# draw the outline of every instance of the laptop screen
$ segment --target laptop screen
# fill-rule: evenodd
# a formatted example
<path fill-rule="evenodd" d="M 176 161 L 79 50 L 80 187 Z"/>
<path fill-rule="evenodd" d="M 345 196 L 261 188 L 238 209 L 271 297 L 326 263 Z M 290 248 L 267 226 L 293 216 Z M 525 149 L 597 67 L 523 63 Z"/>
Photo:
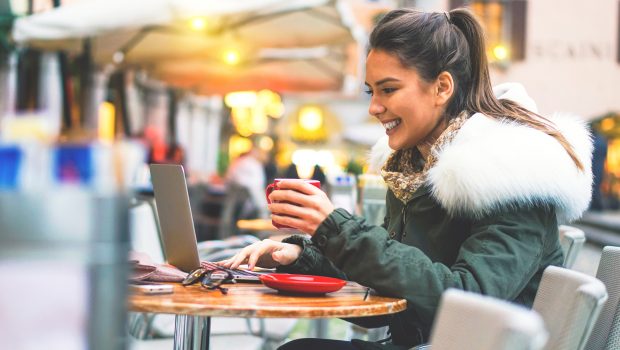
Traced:
<path fill-rule="evenodd" d="M 188 193 L 183 167 L 179 165 L 161 164 L 150 164 L 151 177 L 161 229 L 163 247 L 166 258 L 169 263 L 186 272 L 200 267 L 200 263 Z"/>

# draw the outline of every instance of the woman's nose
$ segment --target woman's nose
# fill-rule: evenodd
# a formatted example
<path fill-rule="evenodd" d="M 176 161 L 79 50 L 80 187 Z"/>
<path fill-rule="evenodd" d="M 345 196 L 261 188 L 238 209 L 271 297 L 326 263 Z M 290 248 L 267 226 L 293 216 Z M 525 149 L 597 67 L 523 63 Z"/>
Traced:
<path fill-rule="evenodd" d="M 386 109 L 382 104 L 378 103 L 378 101 L 373 97 L 370 102 L 369 109 L 369 114 L 378 118 L 380 114 L 384 113 Z"/>

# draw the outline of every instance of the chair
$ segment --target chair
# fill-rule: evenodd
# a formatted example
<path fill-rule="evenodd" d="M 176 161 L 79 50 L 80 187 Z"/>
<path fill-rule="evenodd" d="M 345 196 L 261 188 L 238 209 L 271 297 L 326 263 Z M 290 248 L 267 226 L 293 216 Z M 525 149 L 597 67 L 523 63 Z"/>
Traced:
<path fill-rule="evenodd" d="M 544 349 L 557 350 L 578 350 L 583 349 L 605 301 L 607 300 L 607 294 L 604 284 L 594 277 L 575 271 L 555 266 L 550 266 L 545 269 L 534 301 L 533 310 L 537 311 L 543 318 L 549 335 L 549 341 Z"/>
<path fill-rule="evenodd" d="M 603 250 L 597 272 L 596 277 L 604 283 L 609 294 L 609 298 L 602 310 L 598 320 L 594 327 L 591 335 L 586 346 L 586 350 L 605 350 L 620 349 L 620 274 L 620 247 L 606 246 Z"/>
<path fill-rule="evenodd" d="M 575 261 L 585 242 L 586 241 L 585 234 L 583 231 L 575 227 L 566 225 L 559 225 L 560 243 L 564 253 L 564 257 L 563 266 L 566 268 L 570 268 L 574 265 Z"/>
<path fill-rule="evenodd" d="M 258 217 L 258 211 L 251 199 L 249 191 L 244 187 L 232 183 L 228 185 L 223 205 L 218 231 L 218 239 L 222 239 L 239 234 L 239 230 L 237 227 L 237 221 L 241 219 L 252 219 Z"/>
<path fill-rule="evenodd" d="M 547 339 L 547 335 L 542 318 L 535 312 L 518 305 L 490 297 L 454 289 L 449 289 L 442 296 L 437 317 L 430 338 L 430 345 L 423 346 L 415 349 L 452 350 L 472 349 L 481 350 L 529 350 L 542 349 Z"/>

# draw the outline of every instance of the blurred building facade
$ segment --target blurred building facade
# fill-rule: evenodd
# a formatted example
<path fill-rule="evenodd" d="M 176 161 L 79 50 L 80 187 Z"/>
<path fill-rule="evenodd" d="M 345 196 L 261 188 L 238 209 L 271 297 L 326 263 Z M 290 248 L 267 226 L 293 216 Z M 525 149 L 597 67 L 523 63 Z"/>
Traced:
<path fill-rule="evenodd" d="M 491 72 L 493 84 L 514 81 L 522 83 L 536 102 L 541 114 L 548 115 L 557 112 L 575 114 L 590 122 L 597 137 L 599 149 L 605 141 L 608 150 L 604 159 L 604 171 L 600 183 L 603 197 L 603 209 L 618 208 L 620 193 L 620 0 L 599 0 L 594 2 L 585 0 L 574 0 L 569 2 L 558 0 L 400 0 L 398 6 L 412 6 L 427 10 L 444 11 L 462 6 L 470 7 L 483 22 L 487 37 L 488 56 L 492 67 Z M 601 165 L 593 164 L 597 169 Z"/>
<path fill-rule="evenodd" d="M 544 115 L 559 111 L 577 114 L 589 121 L 607 113 L 620 111 L 620 95 L 617 88 L 620 83 L 620 0 L 599 0 L 595 2 L 584 0 L 563 1 L 559 0 L 537 0 L 533 1 L 517 0 L 508 1 L 476 0 L 419 0 L 402 2 L 425 9 L 443 11 L 461 6 L 467 6 L 473 9 L 485 25 L 489 51 L 489 57 L 492 62 L 492 78 L 494 84 L 510 81 L 522 82 L 538 105 L 539 111 Z"/>

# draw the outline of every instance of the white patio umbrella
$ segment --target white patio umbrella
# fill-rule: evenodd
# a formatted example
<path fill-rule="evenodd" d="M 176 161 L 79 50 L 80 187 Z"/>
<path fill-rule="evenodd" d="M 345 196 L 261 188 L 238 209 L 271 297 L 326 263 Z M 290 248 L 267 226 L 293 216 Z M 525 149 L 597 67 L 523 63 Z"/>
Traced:
<path fill-rule="evenodd" d="M 365 37 L 364 30 L 356 24 L 343 2 L 336 0 L 249 0 L 237 1 L 203 0 L 92 0 L 78 2 L 50 11 L 19 19 L 14 23 L 13 38 L 17 43 L 34 47 L 79 52 L 88 38 L 94 61 L 98 64 L 113 63 L 145 67 L 157 77 L 175 84 L 207 92 L 225 92 L 238 86 L 250 88 L 270 87 L 282 90 L 335 90 L 341 88 L 343 79 L 360 76 L 362 62 L 361 51 Z M 241 61 L 234 67 L 223 64 L 221 58 L 226 50 L 236 50 Z M 197 21 L 193 30 L 189 23 L 193 20 Z"/>
<path fill-rule="evenodd" d="M 194 59 L 190 60 L 170 60 L 154 65 L 151 71 L 154 76 L 173 85 L 185 88 L 204 95 L 221 94 L 237 90 L 250 90 L 269 89 L 283 93 L 292 92 L 341 91 L 346 92 L 355 87 L 347 84 L 355 84 L 355 73 L 347 63 L 347 48 L 340 45 L 309 48 L 275 49 L 264 49 L 259 51 L 256 58 L 235 66 L 228 65 L 219 60 Z"/>

